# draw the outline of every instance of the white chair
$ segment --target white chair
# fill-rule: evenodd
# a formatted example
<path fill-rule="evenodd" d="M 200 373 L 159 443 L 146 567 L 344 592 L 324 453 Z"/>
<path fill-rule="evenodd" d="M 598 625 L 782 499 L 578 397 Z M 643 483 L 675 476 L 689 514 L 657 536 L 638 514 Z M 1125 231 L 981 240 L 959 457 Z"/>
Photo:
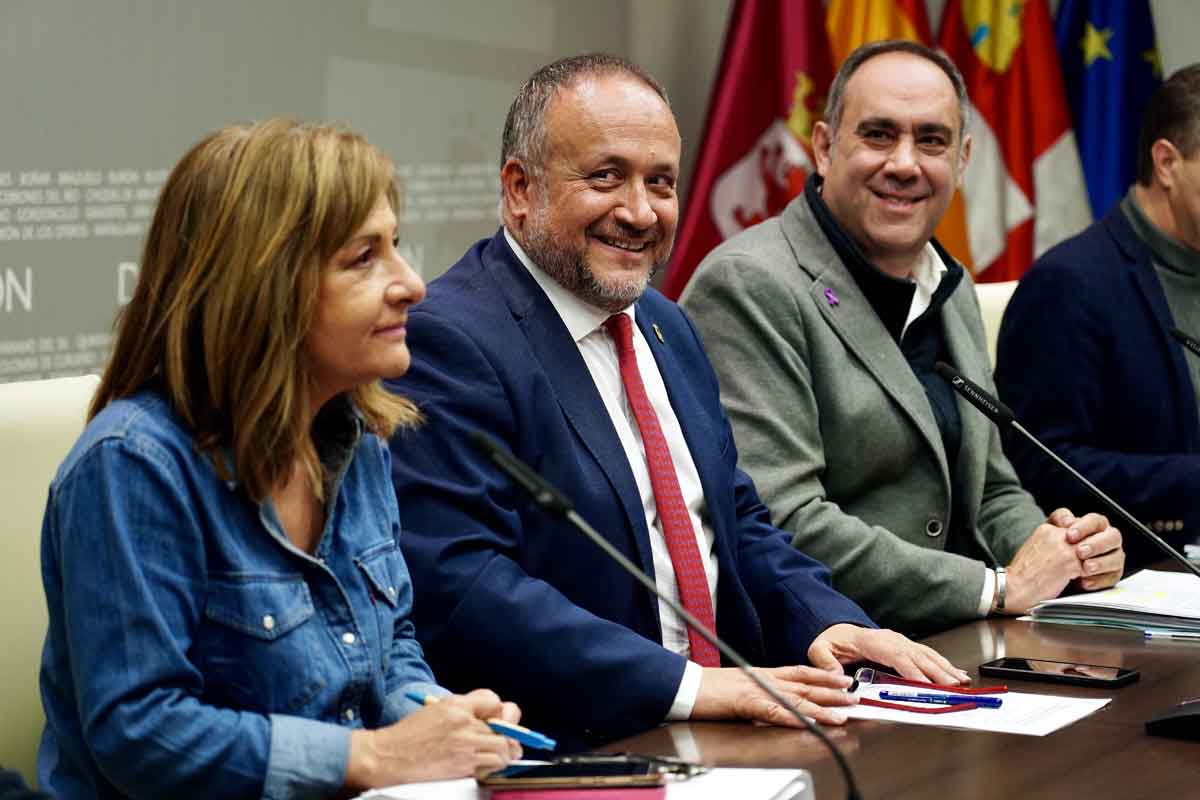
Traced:
<path fill-rule="evenodd" d="M 95 374 L 78 377 L 0 384 L 0 571 L 0 726 L 0 765 L 20 771 L 31 783 L 35 778 L 36 752 L 44 722 L 38 679 L 41 655 L 48 620 L 40 570 L 40 531 L 49 486 L 55 472 L 84 427 L 86 411 L 100 380 Z"/>
<path fill-rule="evenodd" d="M 980 305 L 990 362 L 994 370 L 996 360 L 997 340 L 1004 311 L 1018 283 L 1017 279 L 1011 281 L 988 283 L 976 283 L 975 288 Z"/>

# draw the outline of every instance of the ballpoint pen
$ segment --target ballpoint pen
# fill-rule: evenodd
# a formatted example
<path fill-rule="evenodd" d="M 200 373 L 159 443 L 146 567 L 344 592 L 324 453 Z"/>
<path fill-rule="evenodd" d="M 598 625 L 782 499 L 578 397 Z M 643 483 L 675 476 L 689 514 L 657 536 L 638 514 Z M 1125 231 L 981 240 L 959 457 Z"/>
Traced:
<path fill-rule="evenodd" d="M 1200 633 L 1184 631 L 1178 631 L 1156 630 L 1151 629 L 1144 631 L 1144 638 L 1149 639 L 1160 639 L 1186 641 L 1200 641 Z"/>
<path fill-rule="evenodd" d="M 543 750 L 554 750 L 557 744 L 556 740 L 520 725 L 496 718 L 486 720 L 486 723 L 493 732 L 513 739 L 527 746 Z M 404 692 L 407 698 L 421 705 L 427 705 L 437 702 L 440 698 L 435 695 L 427 695 L 414 692 Z"/>
<path fill-rule="evenodd" d="M 962 703 L 972 703 L 981 708 L 1000 708 L 1002 704 L 1002 699 L 993 697 L 974 695 L 962 695 L 919 693 L 909 693 L 881 691 L 879 695 L 880 699 L 918 703 L 945 705 L 954 705 Z"/>

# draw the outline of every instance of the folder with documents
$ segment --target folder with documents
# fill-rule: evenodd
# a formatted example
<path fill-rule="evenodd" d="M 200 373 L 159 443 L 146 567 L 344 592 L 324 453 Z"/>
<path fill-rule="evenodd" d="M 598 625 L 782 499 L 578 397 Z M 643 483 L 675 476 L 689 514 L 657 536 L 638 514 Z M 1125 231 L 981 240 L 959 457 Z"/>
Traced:
<path fill-rule="evenodd" d="M 1038 622 L 1094 626 L 1134 630 L 1153 636 L 1158 635 L 1173 638 L 1200 638 L 1200 578 L 1186 573 L 1142 570 L 1107 590 L 1044 601 L 1033 608 L 1029 617 Z"/>

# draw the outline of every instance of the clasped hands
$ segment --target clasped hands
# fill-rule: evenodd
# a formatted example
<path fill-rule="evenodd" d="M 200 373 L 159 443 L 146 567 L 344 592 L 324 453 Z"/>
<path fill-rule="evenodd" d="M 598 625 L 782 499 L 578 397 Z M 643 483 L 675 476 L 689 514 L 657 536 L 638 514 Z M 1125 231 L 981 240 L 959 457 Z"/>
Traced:
<path fill-rule="evenodd" d="M 1022 614 L 1040 601 L 1057 597 L 1072 580 L 1078 580 L 1080 588 L 1091 591 L 1110 587 L 1120 580 L 1124 568 L 1125 556 L 1120 532 L 1101 514 L 1090 513 L 1079 519 L 1066 508 L 1059 508 L 1050 515 L 1046 523 L 1038 526 L 1017 552 L 1007 570 L 1006 613 Z"/>

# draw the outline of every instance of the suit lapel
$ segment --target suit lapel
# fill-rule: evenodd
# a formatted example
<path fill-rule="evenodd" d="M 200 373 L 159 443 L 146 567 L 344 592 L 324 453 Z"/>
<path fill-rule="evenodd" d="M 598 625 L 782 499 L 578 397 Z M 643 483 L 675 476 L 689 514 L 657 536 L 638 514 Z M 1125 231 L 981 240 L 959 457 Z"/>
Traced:
<path fill-rule="evenodd" d="M 639 492 L 622 445 L 584 360 L 561 318 L 537 283 L 510 250 L 501 230 L 485 251 L 484 264 L 498 286 L 527 340 L 528 348 L 540 365 L 552 387 L 562 413 L 586 450 L 604 473 L 617 496 L 634 537 L 641 568 L 652 576 L 654 571 L 648 533 Z"/>
<path fill-rule="evenodd" d="M 804 198 L 802 194 L 790 203 L 781 216 L 782 229 L 797 257 L 800 267 L 814 280 L 808 294 L 823 318 L 849 351 L 857 358 L 918 430 L 938 462 L 947 488 L 951 483 L 940 435 L 924 390 L 908 363 L 851 275 L 822 233 Z M 825 266 L 812 267 L 809 263 Z"/>

